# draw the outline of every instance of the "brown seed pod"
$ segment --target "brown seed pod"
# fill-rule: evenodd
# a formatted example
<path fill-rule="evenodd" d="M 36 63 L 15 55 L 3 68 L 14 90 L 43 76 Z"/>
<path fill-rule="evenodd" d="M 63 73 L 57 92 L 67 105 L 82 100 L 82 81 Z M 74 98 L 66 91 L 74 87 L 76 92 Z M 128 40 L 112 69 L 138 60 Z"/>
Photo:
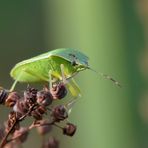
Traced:
<path fill-rule="evenodd" d="M 9 95 L 8 95 L 6 100 L 5 101 L 5 105 L 8 107 L 13 107 L 20 98 L 19 94 L 16 92 L 10 92 Z"/>
<path fill-rule="evenodd" d="M 46 112 L 46 107 L 44 106 L 40 106 L 36 108 L 36 109 L 31 112 L 31 116 L 32 116 L 37 120 L 42 120 L 43 114 L 47 113 Z"/>
<path fill-rule="evenodd" d="M 63 129 L 63 133 L 64 135 L 73 136 L 75 134 L 76 130 L 77 129 L 75 125 L 71 123 L 67 123 L 65 127 Z"/>
<path fill-rule="evenodd" d="M 60 99 L 64 98 L 67 94 L 67 90 L 64 84 L 62 83 L 57 83 L 59 84 L 55 84 L 51 87 L 53 88 L 50 88 L 50 91 L 53 97 L 53 99 Z"/>
<path fill-rule="evenodd" d="M 21 100 L 17 101 L 13 108 L 13 109 L 16 113 L 21 115 L 21 116 L 27 113 L 28 112 L 30 107 L 28 103 L 24 100 Z"/>
<path fill-rule="evenodd" d="M 28 87 L 26 91 L 24 91 L 24 98 L 25 102 L 26 102 L 31 105 L 36 102 L 37 89 L 29 87 Z"/>
<path fill-rule="evenodd" d="M 9 93 L 9 91 L 1 88 L 0 91 L 0 104 L 4 104 L 6 99 L 7 99 L 7 97 Z"/>
<path fill-rule="evenodd" d="M 68 119 L 68 113 L 65 107 L 66 106 L 61 105 L 57 105 L 59 106 L 54 107 L 52 111 L 51 116 L 52 116 L 54 121 L 57 122 L 59 122 L 66 119 L 67 117 Z"/>
<path fill-rule="evenodd" d="M 41 90 L 42 91 L 38 91 L 37 94 L 37 103 L 44 106 L 47 106 L 51 104 L 53 100 L 53 98 L 50 92 L 49 91 Z"/>

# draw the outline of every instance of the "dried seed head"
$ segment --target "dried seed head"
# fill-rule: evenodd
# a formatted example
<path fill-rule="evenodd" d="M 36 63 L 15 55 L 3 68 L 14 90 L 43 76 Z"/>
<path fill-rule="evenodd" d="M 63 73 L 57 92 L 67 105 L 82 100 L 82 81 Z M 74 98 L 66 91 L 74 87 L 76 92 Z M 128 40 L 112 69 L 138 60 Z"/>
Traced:
<path fill-rule="evenodd" d="M 38 89 L 28 87 L 26 91 L 24 91 L 24 96 L 21 100 L 21 98 L 17 92 L 10 92 L 6 90 L 2 89 L 0 91 L 0 104 L 4 104 L 4 103 L 9 107 L 13 107 L 13 111 L 9 113 L 8 119 L 5 125 L 5 129 L 3 130 L 2 131 L 0 127 L 0 138 L 8 135 L 8 138 L 5 139 L 8 140 L 10 143 L 10 145 L 6 144 L 5 146 L 15 146 L 14 143 L 18 143 L 16 147 L 20 144 L 26 141 L 29 132 L 29 128 L 20 127 L 20 121 L 22 121 L 27 115 L 31 116 L 35 118 L 35 123 L 36 121 L 39 125 L 37 128 L 37 130 L 40 135 L 44 135 L 50 132 L 53 124 L 56 125 L 55 121 L 56 122 L 59 122 L 64 120 L 69 117 L 68 116 L 69 109 L 71 109 L 71 104 L 66 106 L 67 105 L 60 105 L 53 107 L 49 110 L 51 111 L 50 118 L 50 123 L 46 120 L 41 120 L 43 119 L 43 115 L 48 111 L 48 106 L 52 103 L 53 99 L 61 99 L 65 97 L 67 93 L 67 89 L 63 83 L 59 83 L 57 84 L 53 84 L 53 86 L 49 91 L 49 88 L 43 88 L 43 90 L 39 91 L 36 90 Z M 76 126 L 68 122 L 64 128 L 58 126 L 63 130 L 63 134 L 70 136 L 74 135 L 76 131 Z M 45 142 L 44 141 L 43 148 L 59 148 L 59 143 L 55 138 L 51 137 L 46 141 Z M 9 136 L 12 138 L 10 141 L 9 140 Z M 10 142 L 12 140 L 14 141 Z"/>
<path fill-rule="evenodd" d="M 46 107 L 44 106 L 40 106 L 38 107 L 34 110 L 31 112 L 31 115 L 37 120 L 42 120 L 43 114 L 47 113 L 46 112 Z"/>
<path fill-rule="evenodd" d="M 75 134 L 76 130 L 76 126 L 75 125 L 71 123 L 67 123 L 65 127 L 63 129 L 63 134 L 70 136 L 73 136 Z"/>
<path fill-rule="evenodd" d="M 64 98 L 67 94 L 67 90 L 64 84 L 62 83 L 57 83 L 59 84 L 54 84 L 52 88 L 50 88 L 50 91 L 53 97 L 53 99 L 60 99 Z"/>
<path fill-rule="evenodd" d="M 13 107 L 20 98 L 19 94 L 16 92 L 10 92 L 5 102 L 5 105 L 9 107 Z"/>
<path fill-rule="evenodd" d="M 53 109 L 51 115 L 53 118 L 53 119 L 55 122 L 59 122 L 66 119 L 67 117 L 68 119 L 68 113 L 65 107 L 66 106 L 61 105 L 59 105 L 54 108 Z"/>
<path fill-rule="evenodd" d="M 26 91 L 24 91 L 24 98 L 27 103 L 32 105 L 32 104 L 36 102 L 36 99 L 37 89 L 29 87 L 28 87 Z"/>
<path fill-rule="evenodd" d="M 59 141 L 57 141 L 54 137 L 50 137 L 47 141 L 44 142 L 42 148 L 59 148 Z"/>
<path fill-rule="evenodd" d="M 22 127 L 20 129 L 15 131 L 13 135 L 13 138 L 16 138 L 22 142 L 22 143 L 26 141 L 28 137 L 29 132 L 28 128 Z"/>
<path fill-rule="evenodd" d="M 53 98 L 50 92 L 48 91 L 42 90 L 38 92 L 37 93 L 37 103 L 41 105 L 47 106 L 51 104 L 53 100 Z"/>
<path fill-rule="evenodd" d="M 4 104 L 6 99 L 7 99 L 7 97 L 9 93 L 10 92 L 4 89 L 0 89 L 0 104 Z"/>
<path fill-rule="evenodd" d="M 50 125 L 45 125 L 49 122 L 46 120 L 40 120 L 42 121 L 38 121 L 38 124 L 41 125 L 37 127 L 37 130 L 40 135 L 44 135 L 48 133 L 52 130 L 52 126 Z"/>
<path fill-rule="evenodd" d="M 18 114 L 23 115 L 29 111 L 29 107 L 28 103 L 23 100 L 18 100 L 20 101 L 17 101 L 13 108 L 14 111 L 18 113 L 16 114 L 20 113 Z"/>

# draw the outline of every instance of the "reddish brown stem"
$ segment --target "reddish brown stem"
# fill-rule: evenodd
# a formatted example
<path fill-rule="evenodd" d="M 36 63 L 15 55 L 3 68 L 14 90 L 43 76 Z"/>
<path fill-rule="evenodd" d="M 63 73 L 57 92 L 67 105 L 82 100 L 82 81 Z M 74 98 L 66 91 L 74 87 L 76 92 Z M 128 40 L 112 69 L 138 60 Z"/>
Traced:
<path fill-rule="evenodd" d="M 18 119 L 16 119 L 12 126 L 9 130 L 5 136 L 2 140 L 1 145 L 0 143 L 0 148 L 2 148 L 10 141 L 7 140 L 9 136 L 13 130 L 16 124 L 21 121 L 25 119 L 27 115 L 28 116 L 29 115 L 32 110 L 33 110 L 36 105 L 32 105 L 34 106 L 31 106 L 28 112 L 24 115 Z"/>

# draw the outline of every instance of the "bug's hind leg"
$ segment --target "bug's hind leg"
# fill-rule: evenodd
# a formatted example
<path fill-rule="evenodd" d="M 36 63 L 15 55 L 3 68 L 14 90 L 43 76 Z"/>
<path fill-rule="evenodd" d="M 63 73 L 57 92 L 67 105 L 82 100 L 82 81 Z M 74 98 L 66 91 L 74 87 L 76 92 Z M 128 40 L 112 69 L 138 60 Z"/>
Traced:
<path fill-rule="evenodd" d="M 39 75 L 36 73 L 35 73 L 30 69 L 23 69 L 18 76 L 14 82 L 10 89 L 10 91 L 13 91 L 17 83 L 23 74 L 24 73 L 26 73 L 32 76 L 34 76 L 39 79 L 39 80 L 48 82 L 48 79 L 45 77 L 41 75 Z"/>
<path fill-rule="evenodd" d="M 69 78 L 69 80 L 66 79 L 64 68 L 64 64 L 61 64 L 60 66 L 61 70 L 62 78 L 63 83 L 66 84 L 70 92 L 74 98 L 76 98 L 80 96 L 81 96 L 81 92 L 79 87 L 76 82 L 75 82 L 73 78 Z"/>
<path fill-rule="evenodd" d="M 12 92 L 14 89 L 19 80 L 19 79 L 22 75 L 23 71 L 21 71 L 21 72 L 17 77 L 13 83 L 9 91 Z"/>

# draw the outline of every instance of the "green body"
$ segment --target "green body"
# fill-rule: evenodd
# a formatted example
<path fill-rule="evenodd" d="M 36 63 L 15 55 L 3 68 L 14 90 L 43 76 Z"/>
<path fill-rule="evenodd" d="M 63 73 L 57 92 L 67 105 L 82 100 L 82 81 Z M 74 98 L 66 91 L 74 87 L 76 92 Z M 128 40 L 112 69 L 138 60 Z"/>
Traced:
<path fill-rule="evenodd" d="M 58 80 L 62 80 L 62 76 L 60 66 L 62 63 L 64 66 L 64 73 L 67 79 L 71 77 L 80 71 L 84 70 L 88 68 L 88 57 L 82 53 L 74 49 L 68 48 L 62 48 L 60 49 L 56 49 L 40 55 L 21 62 L 15 65 L 15 66 L 11 71 L 11 77 L 18 80 L 20 82 L 24 82 L 28 83 L 35 82 L 49 82 L 49 71 L 53 72 L 52 73 L 52 76 Z M 75 60 L 76 64 L 72 65 L 73 60 Z"/>

